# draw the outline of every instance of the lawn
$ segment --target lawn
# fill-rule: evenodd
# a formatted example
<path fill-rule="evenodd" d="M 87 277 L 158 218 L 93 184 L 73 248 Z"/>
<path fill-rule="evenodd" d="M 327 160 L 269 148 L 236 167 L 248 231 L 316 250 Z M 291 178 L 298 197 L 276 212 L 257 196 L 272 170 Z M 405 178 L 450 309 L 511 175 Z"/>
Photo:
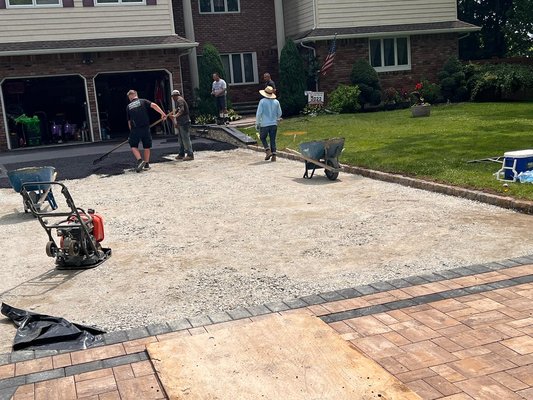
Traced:
<path fill-rule="evenodd" d="M 497 180 L 493 174 L 501 167 L 493 162 L 470 163 L 466 161 L 501 156 L 508 151 L 533 149 L 533 102 L 512 103 L 467 103 L 433 106 L 430 117 L 412 118 L 409 109 L 366 113 L 294 117 L 282 120 L 278 130 L 278 149 L 287 147 L 298 150 L 298 143 L 308 141 L 336 137 L 345 137 L 345 148 L 340 158 L 341 163 L 349 164 L 387 172 L 402 174 L 428 180 L 497 193 L 504 192 L 503 182 Z M 533 200 L 533 184 L 509 183 L 509 190 L 506 194 L 518 198 Z M 255 139 L 255 128 L 250 128 L 243 131 Z M 306 132 L 295 136 L 290 132 Z"/>

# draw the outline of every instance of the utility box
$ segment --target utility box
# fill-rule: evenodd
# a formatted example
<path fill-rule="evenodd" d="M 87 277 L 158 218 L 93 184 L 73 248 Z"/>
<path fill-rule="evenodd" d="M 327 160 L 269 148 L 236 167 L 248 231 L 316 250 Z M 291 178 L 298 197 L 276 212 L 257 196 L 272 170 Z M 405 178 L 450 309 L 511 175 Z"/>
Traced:
<path fill-rule="evenodd" d="M 522 150 L 506 152 L 504 154 L 504 159 L 502 163 L 502 168 L 495 174 L 499 180 L 511 181 L 515 182 L 519 173 L 530 170 L 533 170 L 533 149 L 529 149 L 525 150 Z M 501 176 L 503 172 L 503 180 Z"/>

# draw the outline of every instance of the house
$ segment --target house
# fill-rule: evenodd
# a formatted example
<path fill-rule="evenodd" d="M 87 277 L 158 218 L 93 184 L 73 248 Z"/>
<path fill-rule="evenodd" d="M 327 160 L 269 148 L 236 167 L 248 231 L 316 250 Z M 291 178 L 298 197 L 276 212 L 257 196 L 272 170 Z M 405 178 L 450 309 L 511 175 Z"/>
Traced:
<path fill-rule="evenodd" d="M 378 73 L 383 86 L 410 89 L 421 79 L 436 81 L 436 76 L 449 56 L 458 55 L 458 40 L 479 28 L 457 20 L 457 0 L 101 0 L 0 0 L 0 150 L 68 141 L 92 142 L 127 133 L 125 118 L 126 93 L 129 88 L 136 88 L 142 97 L 157 101 L 166 109 L 170 107 L 168 95 L 173 88 L 181 89 L 192 105 L 199 80 L 198 60 L 206 43 L 214 44 L 222 56 L 232 104 L 258 103 L 263 72 L 270 72 L 275 81 L 279 80 L 278 61 L 287 36 L 297 43 L 305 60 L 313 59 L 322 64 L 335 37 L 337 49 L 334 65 L 325 77 L 317 74 L 317 89 L 328 93 L 341 83 L 348 83 L 352 65 L 359 58 L 368 59 Z M 41 132 L 39 138 L 15 120 L 22 114 L 39 117 Z"/>
<path fill-rule="evenodd" d="M 166 109 L 170 108 L 170 91 L 175 88 L 182 89 L 180 62 L 185 54 L 198 44 L 176 35 L 171 0 L 0 0 L 0 151 L 19 147 L 70 142 L 92 142 L 127 133 L 126 106 L 128 102 L 126 94 L 129 89 L 136 89 L 141 96 L 157 102 Z M 22 122 L 20 115 L 38 116 L 40 128 L 36 131 Z"/>
<path fill-rule="evenodd" d="M 275 81 L 279 79 L 278 58 L 287 36 L 299 44 L 304 61 L 314 57 L 320 66 L 324 61 L 335 36 L 337 49 L 333 69 L 325 76 L 317 75 L 320 91 L 330 92 L 340 83 L 348 83 L 353 63 L 360 57 L 370 61 L 378 73 L 383 87 L 407 88 L 413 90 L 416 82 L 422 79 L 436 81 L 436 75 L 451 55 L 458 56 L 458 42 L 461 38 L 480 28 L 457 19 L 457 0 L 263 0 L 202 0 L 182 1 L 174 0 L 174 7 L 189 22 L 182 25 L 176 23 L 176 31 L 181 35 L 200 44 L 190 53 L 188 66 L 184 66 L 184 74 L 190 82 L 191 91 L 198 79 L 196 64 L 196 57 L 201 55 L 203 44 L 209 42 L 216 46 L 225 62 L 231 100 L 235 103 L 258 100 L 257 91 L 261 83 L 261 75 L 267 71 L 271 73 Z M 245 57 L 250 57 L 247 65 Z"/>

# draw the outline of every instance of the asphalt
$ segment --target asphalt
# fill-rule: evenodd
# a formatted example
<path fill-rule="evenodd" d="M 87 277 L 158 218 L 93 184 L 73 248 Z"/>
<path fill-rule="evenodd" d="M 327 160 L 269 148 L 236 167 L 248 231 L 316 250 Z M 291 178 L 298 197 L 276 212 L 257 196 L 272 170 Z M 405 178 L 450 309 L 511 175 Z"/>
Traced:
<path fill-rule="evenodd" d="M 18 149 L 4 153 L 0 153 L 0 188 L 12 188 L 6 172 L 21 168 L 30 167 L 53 166 L 58 172 L 57 181 L 83 178 L 95 174 L 109 176 L 123 174 L 125 170 L 134 167 L 135 160 L 127 143 L 118 147 L 124 141 L 118 140 L 112 140 L 104 142 L 81 144 L 68 144 L 45 147 Z M 160 163 L 170 161 L 165 156 L 177 153 L 177 137 L 173 136 L 154 137 L 151 155 L 151 163 Z M 236 148 L 233 145 L 204 138 L 192 137 L 194 152 L 207 151 L 222 151 Z M 101 161 L 94 164 L 95 161 L 115 148 L 116 149 Z"/>

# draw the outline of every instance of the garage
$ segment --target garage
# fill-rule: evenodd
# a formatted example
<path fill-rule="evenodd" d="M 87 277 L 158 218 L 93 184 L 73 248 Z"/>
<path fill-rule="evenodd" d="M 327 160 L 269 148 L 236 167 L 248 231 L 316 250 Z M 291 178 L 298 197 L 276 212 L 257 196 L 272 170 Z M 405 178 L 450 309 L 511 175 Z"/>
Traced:
<path fill-rule="evenodd" d="M 126 109 L 128 102 L 126 94 L 130 89 L 136 90 L 141 98 L 145 98 L 158 104 L 164 111 L 169 112 L 172 107 L 170 98 L 171 88 L 170 81 L 171 77 L 169 72 L 165 70 L 143 71 L 112 73 L 99 73 L 95 78 L 95 86 L 96 90 L 99 119 L 103 140 L 128 137 L 129 132 L 127 122 Z M 154 130 L 163 133 L 170 133 L 169 125 L 160 123 Z M 159 114 L 152 110 L 150 117 L 153 122 L 160 118 Z"/>
<path fill-rule="evenodd" d="M 69 75 L 67 76 L 58 76 L 5 79 L 1 85 L 7 125 L 8 144 L 11 149 L 23 147 L 30 147 L 75 142 L 92 141 L 88 134 L 87 99 L 86 82 L 80 75 Z"/>

